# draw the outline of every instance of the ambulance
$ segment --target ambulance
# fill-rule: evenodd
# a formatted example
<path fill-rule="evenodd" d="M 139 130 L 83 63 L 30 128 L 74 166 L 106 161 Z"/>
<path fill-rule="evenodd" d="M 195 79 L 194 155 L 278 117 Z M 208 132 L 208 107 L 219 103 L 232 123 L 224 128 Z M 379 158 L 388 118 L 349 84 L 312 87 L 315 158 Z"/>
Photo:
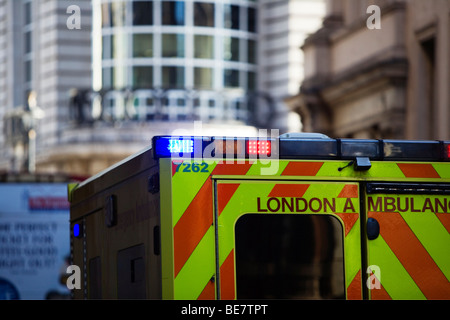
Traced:
<path fill-rule="evenodd" d="M 405 299 L 450 299 L 450 141 L 363 140 L 359 139 L 333 139 L 320 134 L 285 134 L 280 136 L 258 137 L 155 136 L 149 147 L 79 184 L 69 186 L 71 238 L 71 263 L 80 268 L 80 286 L 71 291 L 74 299 L 158 299 L 207 300 L 264 299 L 346 299 L 350 300 Z"/>

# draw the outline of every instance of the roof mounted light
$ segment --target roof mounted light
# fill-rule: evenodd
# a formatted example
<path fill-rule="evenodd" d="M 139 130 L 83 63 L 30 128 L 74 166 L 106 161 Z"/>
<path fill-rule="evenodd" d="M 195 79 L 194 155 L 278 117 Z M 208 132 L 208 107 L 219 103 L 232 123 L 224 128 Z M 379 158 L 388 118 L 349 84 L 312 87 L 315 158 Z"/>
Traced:
<path fill-rule="evenodd" d="M 265 157 L 270 157 L 274 150 L 271 139 L 222 137 L 199 137 L 201 136 L 185 137 L 158 136 L 153 138 L 154 158 L 167 158 L 171 157 L 178 158 L 230 158 Z"/>
<path fill-rule="evenodd" d="M 385 160 L 404 161 L 442 161 L 442 149 L 441 142 L 437 141 L 417 141 L 395 140 L 382 140 L 383 144 L 383 152 Z"/>
<path fill-rule="evenodd" d="M 340 155 L 342 159 L 354 159 L 359 157 L 375 159 L 380 158 L 380 144 L 378 140 L 351 139 L 338 139 L 338 148 L 340 151 Z"/>
<path fill-rule="evenodd" d="M 450 160 L 450 142 L 445 142 L 444 145 L 444 152 L 446 160 Z"/>
<path fill-rule="evenodd" d="M 191 137 L 154 137 L 153 144 L 155 155 L 157 158 L 174 157 L 191 157 L 194 152 L 194 139 Z"/>
<path fill-rule="evenodd" d="M 250 155 L 262 155 L 267 156 L 271 154 L 271 141 L 269 140 L 250 140 L 248 141 L 247 142 L 247 153 Z"/>
<path fill-rule="evenodd" d="M 178 139 L 169 139 L 168 151 L 171 153 L 192 153 L 194 150 L 194 141 L 191 139 L 186 140 Z"/>
<path fill-rule="evenodd" d="M 268 157 L 272 159 L 313 159 L 346 160 L 367 159 L 371 161 L 379 160 L 394 161 L 450 161 L 450 141 L 427 141 L 393 140 L 347 139 L 332 139 L 322 135 L 295 135 L 282 136 L 278 139 L 265 137 L 246 138 L 242 137 L 213 137 L 191 136 L 185 137 L 157 136 L 153 138 L 154 158 L 214 158 L 223 159 L 232 157 L 236 158 L 259 158 Z"/>

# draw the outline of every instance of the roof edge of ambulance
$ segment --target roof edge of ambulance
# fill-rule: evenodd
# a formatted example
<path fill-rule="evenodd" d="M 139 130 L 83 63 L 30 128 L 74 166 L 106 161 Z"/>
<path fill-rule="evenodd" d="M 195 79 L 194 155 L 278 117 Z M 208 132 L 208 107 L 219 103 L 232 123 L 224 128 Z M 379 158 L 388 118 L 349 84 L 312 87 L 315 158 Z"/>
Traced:
<path fill-rule="evenodd" d="M 131 160 L 138 158 L 146 153 L 151 152 L 152 146 L 153 145 L 150 145 L 139 151 L 108 167 L 94 175 L 90 177 L 76 185 L 77 186 L 70 191 L 72 192 L 81 188 L 85 187 L 90 184 L 94 181 L 106 176 L 110 173 L 115 169 L 119 168 L 124 164 L 130 161 Z"/>
<path fill-rule="evenodd" d="M 357 159 L 356 157 L 366 157 L 372 160 L 391 161 L 406 161 L 429 162 L 450 161 L 450 141 L 438 140 L 410 140 L 376 139 L 331 138 L 321 133 L 305 133 L 287 133 L 279 136 L 251 137 L 231 137 L 199 136 L 192 135 L 180 136 L 157 135 L 153 137 L 149 146 L 105 169 L 78 184 L 72 191 L 78 190 L 92 184 L 92 182 L 101 178 L 106 183 L 117 183 L 120 179 L 120 173 L 116 175 L 122 168 L 124 164 L 134 160 L 138 161 L 125 173 L 129 175 L 132 170 L 134 174 L 148 165 L 145 161 L 153 161 L 158 159 L 156 142 L 160 139 L 189 139 L 214 141 L 215 139 L 256 140 L 270 140 L 279 142 L 278 156 L 280 160 L 293 159 L 291 160 L 310 159 L 337 160 Z M 150 157 L 142 156 L 150 153 Z M 94 187 L 99 191 L 98 187 Z"/>
<path fill-rule="evenodd" d="M 243 137 L 183 136 L 171 136 L 163 135 L 153 137 L 154 153 L 156 159 L 160 158 L 177 157 L 181 154 L 190 156 L 200 154 L 204 155 L 201 150 L 195 148 L 203 149 L 210 143 L 216 141 L 226 142 L 233 139 L 240 142 L 261 141 L 270 141 L 275 142 L 272 155 L 270 158 L 284 160 L 318 159 L 323 160 L 354 160 L 358 157 L 364 157 L 371 160 L 417 162 L 450 162 L 450 141 L 440 140 L 373 139 L 337 138 L 331 138 L 321 133 L 288 133 L 277 136 Z M 175 140 L 183 143 L 174 144 L 176 151 L 172 153 L 167 151 L 167 146 Z M 235 152 L 234 156 L 249 156 L 248 146 L 244 153 Z M 191 139 L 191 143 L 184 143 Z"/>

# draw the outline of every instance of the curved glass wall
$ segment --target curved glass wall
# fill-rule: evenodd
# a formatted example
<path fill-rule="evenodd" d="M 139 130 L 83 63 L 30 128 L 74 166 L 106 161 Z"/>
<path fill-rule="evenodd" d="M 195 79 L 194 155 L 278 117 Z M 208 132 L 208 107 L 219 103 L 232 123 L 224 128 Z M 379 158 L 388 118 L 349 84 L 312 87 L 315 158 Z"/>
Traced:
<path fill-rule="evenodd" d="M 128 100 L 120 103 L 112 101 L 106 103 L 113 111 L 116 105 L 125 105 L 124 110 L 116 115 L 143 120 L 156 119 L 178 120 L 183 119 L 197 119 L 204 120 L 215 119 L 246 120 L 245 96 L 256 89 L 257 67 L 257 10 L 255 1 L 239 0 L 220 1 L 202 0 L 170 1 L 160 0 L 151 1 L 137 0 L 133 1 L 97 0 L 94 3 L 94 86 L 96 90 L 120 92 L 112 95 L 116 99 L 122 99 L 119 93 L 128 91 Z M 147 90 L 145 95 L 141 90 Z"/>

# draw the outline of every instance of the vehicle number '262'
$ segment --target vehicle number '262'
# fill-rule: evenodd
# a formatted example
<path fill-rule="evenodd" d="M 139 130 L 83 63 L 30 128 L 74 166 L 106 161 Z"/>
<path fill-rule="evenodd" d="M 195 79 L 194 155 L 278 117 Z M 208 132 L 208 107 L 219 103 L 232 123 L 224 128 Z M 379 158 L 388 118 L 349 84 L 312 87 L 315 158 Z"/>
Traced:
<path fill-rule="evenodd" d="M 178 171 L 187 172 L 200 172 L 207 173 L 209 172 L 208 167 L 209 167 L 208 163 L 200 163 L 192 162 L 194 163 L 185 162 L 183 163 L 174 163 L 176 164 L 176 168 L 175 172 L 180 172 Z"/>

